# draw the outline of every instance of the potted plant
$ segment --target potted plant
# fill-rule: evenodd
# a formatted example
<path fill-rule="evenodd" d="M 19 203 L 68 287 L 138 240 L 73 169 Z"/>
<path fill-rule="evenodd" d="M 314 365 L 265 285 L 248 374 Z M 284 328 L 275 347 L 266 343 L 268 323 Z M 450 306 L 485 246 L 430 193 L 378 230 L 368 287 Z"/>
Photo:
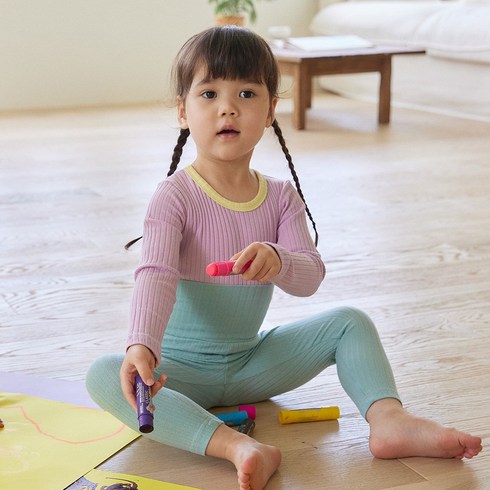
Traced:
<path fill-rule="evenodd" d="M 253 23 L 257 20 L 257 14 L 255 6 L 256 0 L 208 0 L 210 4 L 214 4 L 214 11 L 217 25 L 227 25 L 225 24 L 241 25 L 245 25 L 245 15 L 248 15 L 250 22 Z"/>

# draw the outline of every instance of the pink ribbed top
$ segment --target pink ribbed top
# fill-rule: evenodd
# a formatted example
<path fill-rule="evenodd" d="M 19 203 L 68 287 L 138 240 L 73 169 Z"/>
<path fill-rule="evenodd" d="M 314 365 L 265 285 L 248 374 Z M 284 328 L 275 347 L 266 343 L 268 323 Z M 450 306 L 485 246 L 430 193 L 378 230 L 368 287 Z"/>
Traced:
<path fill-rule="evenodd" d="M 309 233 L 303 203 L 296 191 L 289 182 L 266 177 L 256 172 L 259 183 L 259 190 L 256 197 L 248 203 L 237 203 L 228 200 L 216 193 L 199 175 L 192 167 L 187 167 L 160 183 L 150 203 L 144 225 L 141 262 L 135 273 L 135 286 L 131 305 L 129 330 L 127 345 L 142 344 L 150 348 L 159 362 L 163 335 L 176 300 L 176 291 L 179 280 L 195 281 L 214 284 L 256 286 L 260 282 L 243 280 L 241 275 L 210 277 L 204 272 L 207 265 L 213 261 L 226 260 L 253 242 L 264 242 L 274 247 L 281 260 L 281 270 L 272 283 L 294 296 L 309 296 L 317 290 L 325 274 L 325 267 Z"/>

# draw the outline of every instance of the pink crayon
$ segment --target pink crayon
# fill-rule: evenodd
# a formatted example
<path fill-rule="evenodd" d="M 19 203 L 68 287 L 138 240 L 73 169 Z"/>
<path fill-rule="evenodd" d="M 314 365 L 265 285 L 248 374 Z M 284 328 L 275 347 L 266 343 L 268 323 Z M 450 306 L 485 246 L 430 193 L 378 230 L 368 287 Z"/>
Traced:
<path fill-rule="evenodd" d="M 232 270 L 236 261 L 220 261 L 209 264 L 206 268 L 206 273 L 210 276 L 226 276 L 232 274 Z M 252 260 L 245 264 L 240 273 L 245 272 L 251 264 Z"/>

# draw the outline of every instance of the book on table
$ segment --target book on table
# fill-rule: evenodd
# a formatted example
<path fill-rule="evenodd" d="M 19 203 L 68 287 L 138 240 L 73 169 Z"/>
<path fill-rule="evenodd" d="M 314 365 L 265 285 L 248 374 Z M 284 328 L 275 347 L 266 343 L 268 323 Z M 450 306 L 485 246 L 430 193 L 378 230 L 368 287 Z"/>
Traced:
<path fill-rule="evenodd" d="M 327 35 L 325 36 L 316 36 L 294 37 L 287 38 L 284 43 L 284 48 L 294 48 L 306 51 L 315 51 L 345 49 L 354 49 L 374 47 L 374 44 L 368 40 L 356 35 Z"/>

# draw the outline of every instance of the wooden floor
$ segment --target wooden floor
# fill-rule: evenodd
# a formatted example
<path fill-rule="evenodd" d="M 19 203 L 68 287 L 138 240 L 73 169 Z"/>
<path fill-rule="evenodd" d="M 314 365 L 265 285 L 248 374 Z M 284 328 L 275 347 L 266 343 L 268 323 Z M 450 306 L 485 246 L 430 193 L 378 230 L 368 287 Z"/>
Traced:
<path fill-rule="evenodd" d="M 308 111 L 307 131 L 292 130 L 290 100 L 281 101 L 278 118 L 290 147 L 307 199 L 320 230 L 320 249 L 328 268 L 327 279 L 313 298 L 292 298 L 276 290 L 265 328 L 345 303 L 365 309 L 376 321 L 408 410 L 480 435 L 488 447 L 490 432 L 490 124 L 450 118 L 394 108 L 390 127 L 377 127 L 375 105 L 324 95 L 315 97 L 313 110 Z M 122 246 L 130 239 L 139 235 L 148 200 L 157 182 L 164 177 L 177 133 L 173 111 L 157 106 L 13 115 L 0 118 L 0 278 L 0 370 L 80 381 L 93 360 L 101 354 L 123 350 L 133 271 L 138 261 L 139 246 L 127 253 Z M 283 463 L 267 489 L 307 490 L 326 489 L 490 489 L 490 457 L 487 451 L 469 462 L 415 458 L 387 461 L 373 459 L 368 450 L 368 427 L 340 386 L 333 368 L 300 389 L 259 405 L 254 437 L 283 449 Z M 236 475 L 229 463 L 188 454 L 141 438 L 100 466 L 107 470 L 139 475 L 209 490 L 234 490 Z M 312 407 L 339 404 L 343 416 L 338 421 L 280 426 L 277 421 L 278 408 Z M 265 173 L 288 178 L 285 161 L 274 136 L 268 133 L 257 149 L 254 167 Z M 185 149 L 183 164 L 192 161 L 193 148 Z"/>

